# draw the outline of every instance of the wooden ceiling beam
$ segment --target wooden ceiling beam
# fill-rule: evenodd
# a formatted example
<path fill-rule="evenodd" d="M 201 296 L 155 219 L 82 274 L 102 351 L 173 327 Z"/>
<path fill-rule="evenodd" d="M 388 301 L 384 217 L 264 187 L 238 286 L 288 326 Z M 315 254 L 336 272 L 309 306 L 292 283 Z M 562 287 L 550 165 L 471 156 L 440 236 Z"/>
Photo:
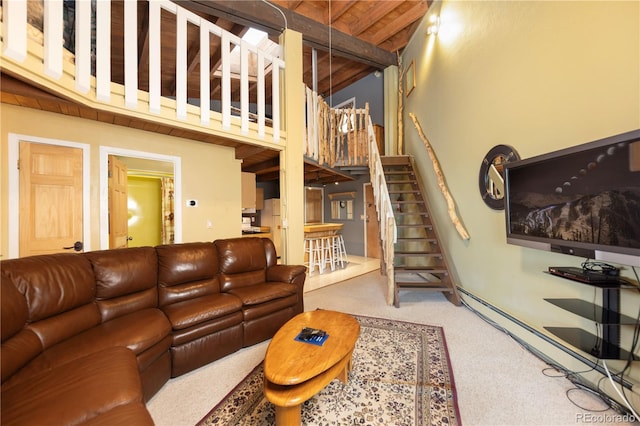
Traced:
<path fill-rule="evenodd" d="M 302 33 L 304 41 L 319 49 L 327 50 L 331 49 L 332 53 L 346 58 L 382 69 L 397 63 L 395 54 L 337 30 L 333 29 L 329 38 L 329 30 L 327 26 L 287 9 L 279 8 L 286 18 L 288 28 Z M 237 2 L 229 0 L 194 0 L 190 1 L 180 0 L 179 5 L 191 10 L 198 10 L 213 16 L 218 16 L 240 24 L 260 29 L 270 34 L 280 34 L 284 26 L 283 16 L 275 10 L 271 6 L 260 1 L 249 1 Z"/>

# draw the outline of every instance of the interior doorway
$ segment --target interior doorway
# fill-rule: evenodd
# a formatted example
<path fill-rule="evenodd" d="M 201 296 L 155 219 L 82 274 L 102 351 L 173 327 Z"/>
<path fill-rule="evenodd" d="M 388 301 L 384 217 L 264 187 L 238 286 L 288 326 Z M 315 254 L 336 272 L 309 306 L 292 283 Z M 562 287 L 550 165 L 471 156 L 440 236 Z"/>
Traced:
<path fill-rule="evenodd" d="M 181 162 L 179 157 L 110 147 L 100 147 L 100 178 L 101 210 L 100 241 L 102 250 L 110 248 L 110 237 L 109 176 L 108 165 L 110 155 L 126 165 L 128 194 L 127 199 L 127 213 L 126 234 L 127 246 L 131 247 L 176 242 L 182 242 L 181 195 Z M 171 216 L 171 224 L 164 222 Z M 162 205 L 171 200 L 171 206 Z"/>

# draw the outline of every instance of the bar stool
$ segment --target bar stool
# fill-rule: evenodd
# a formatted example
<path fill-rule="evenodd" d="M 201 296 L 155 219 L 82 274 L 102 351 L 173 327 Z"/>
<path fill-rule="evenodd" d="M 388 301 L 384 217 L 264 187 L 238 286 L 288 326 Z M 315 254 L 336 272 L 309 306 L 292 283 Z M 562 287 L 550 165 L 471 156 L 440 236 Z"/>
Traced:
<path fill-rule="evenodd" d="M 308 260 L 305 265 L 308 266 L 309 274 L 312 274 L 317 266 L 320 274 L 324 273 L 324 268 L 323 255 L 322 250 L 323 250 L 320 239 L 312 237 L 313 238 L 304 238 L 304 248 L 307 255 Z"/>
<path fill-rule="evenodd" d="M 335 234 L 333 238 L 332 244 L 334 253 L 334 261 L 336 265 L 339 264 L 341 268 L 344 268 L 347 263 L 348 265 L 348 260 L 346 251 L 344 241 L 342 234 Z"/>
<path fill-rule="evenodd" d="M 329 265 L 331 271 L 335 271 L 336 262 L 335 261 L 335 252 L 333 240 L 335 235 L 326 235 L 321 238 L 322 242 L 322 257 L 321 261 L 324 266 Z"/>

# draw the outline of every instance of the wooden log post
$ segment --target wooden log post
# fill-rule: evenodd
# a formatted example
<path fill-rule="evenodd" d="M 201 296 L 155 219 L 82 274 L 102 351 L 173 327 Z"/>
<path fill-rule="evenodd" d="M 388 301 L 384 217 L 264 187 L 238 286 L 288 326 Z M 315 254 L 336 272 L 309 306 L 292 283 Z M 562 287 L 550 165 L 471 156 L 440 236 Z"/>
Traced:
<path fill-rule="evenodd" d="M 468 240 L 470 237 L 464 226 L 456 213 L 456 208 L 455 203 L 449 191 L 445 181 L 444 176 L 434 151 L 429 141 L 425 135 L 416 117 L 413 113 L 409 113 L 410 116 L 427 150 L 436 174 L 439 186 L 447 203 L 449 216 L 457 231 L 464 240 Z"/>

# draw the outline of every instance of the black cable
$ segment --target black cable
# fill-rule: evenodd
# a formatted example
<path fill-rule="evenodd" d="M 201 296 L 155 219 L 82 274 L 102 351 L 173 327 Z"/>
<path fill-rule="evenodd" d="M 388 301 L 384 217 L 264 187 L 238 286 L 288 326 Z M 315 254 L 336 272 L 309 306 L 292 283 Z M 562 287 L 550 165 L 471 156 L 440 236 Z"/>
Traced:
<path fill-rule="evenodd" d="M 622 370 L 618 373 L 613 375 L 624 379 L 624 375 L 628 372 L 635 357 L 634 353 L 638 348 L 638 344 L 640 340 L 640 305 L 634 327 L 634 331 L 632 339 L 632 343 L 626 363 Z M 635 407 L 631 403 L 626 393 L 625 387 L 622 385 L 621 390 L 626 403 L 633 407 L 634 410 L 637 411 Z M 632 266 L 632 270 L 634 273 L 637 282 L 640 282 L 636 269 Z M 640 289 L 637 290 L 640 292 Z"/>
<path fill-rule="evenodd" d="M 619 413 L 625 413 L 627 409 L 611 398 L 600 388 L 600 382 L 608 377 L 605 376 L 601 377 L 597 384 L 595 389 L 580 382 L 578 375 L 584 372 L 573 372 L 550 361 L 544 354 L 540 353 L 537 349 L 533 348 L 503 327 L 496 322 L 483 315 L 478 311 L 473 308 L 463 299 L 462 304 L 486 322 L 507 335 L 513 339 L 532 354 L 549 366 L 559 371 L 563 371 L 567 372 L 565 378 L 578 388 L 588 391 L 597 396 L 611 409 Z M 569 390 L 565 392 L 569 401 L 577 407 L 586 411 L 599 412 L 601 411 L 587 409 L 582 407 L 571 399 L 568 394 Z M 594 363 L 592 368 L 583 373 L 592 372 L 598 365 L 599 361 Z M 542 374 L 552 377 L 545 374 L 543 369 Z"/>
<path fill-rule="evenodd" d="M 587 272 L 600 273 L 613 276 L 619 276 L 619 269 L 613 265 L 602 262 L 592 261 L 590 259 L 586 259 L 581 265 L 583 270 Z"/>

